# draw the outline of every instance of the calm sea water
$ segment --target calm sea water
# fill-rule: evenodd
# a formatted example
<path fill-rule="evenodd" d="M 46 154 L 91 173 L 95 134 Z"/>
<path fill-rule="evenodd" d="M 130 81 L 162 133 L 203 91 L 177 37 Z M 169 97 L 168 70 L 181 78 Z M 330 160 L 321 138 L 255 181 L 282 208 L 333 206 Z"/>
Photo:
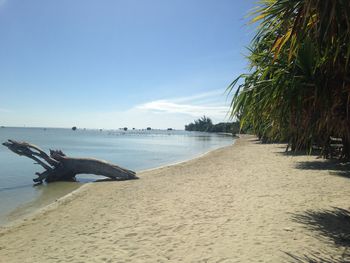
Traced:
<path fill-rule="evenodd" d="M 35 144 L 46 151 L 50 149 L 61 149 L 66 155 L 77 157 L 93 157 L 109 161 L 126 168 L 138 171 L 152 168 L 189 159 L 213 149 L 232 144 L 234 139 L 230 136 L 206 133 L 179 131 L 160 131 L 156 130 L 148 131 L 135 131 L 79 130 L 73 131 L 69 129 L 17 128 L 0 128 L 0 143 L 10 139 L 29 142 Z M 35 176 L 35 172 L 43 170 L 39 165 L 34 165 L 32 160 L 16 155 L 1 145 L 0 152 L 0 224 L 4 224 L 10 221 L 21 217 L 36 208 L 44 206 L 79 187 L 83 183 L 103 178 L 92 175 L 77 175 L 78 182 L 62 182 L 33 186 L 32 180 Z"/>

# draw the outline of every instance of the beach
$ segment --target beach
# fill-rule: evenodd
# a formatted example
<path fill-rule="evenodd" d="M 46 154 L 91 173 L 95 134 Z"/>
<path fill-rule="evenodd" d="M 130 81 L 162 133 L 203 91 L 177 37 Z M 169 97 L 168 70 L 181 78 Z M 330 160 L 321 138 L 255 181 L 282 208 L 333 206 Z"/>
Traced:
<path fill-rule="evenodd" d="M 285 154 L 285 144 L 262 144 L 251 136 L 242 136 L 235 144 L 212 151 L 196 159 L 139 173 L 140 180 L 89 183 L 23 220 L 0 229 L 0 262 L 7 262 L 277 262 L 307 262 L 307 257 L 323 262 L 346 262 L 349 258 L 347 236 L 349 200 L 350 181 L 345 170 L 340 166 L 314 156 Z"/>
<path fill-rule="evenodd" d="M 0 129 L 0 141 L 4 143 L 8 139 L 13 139 L 19 141 L 25 141 L 36 145 L 48 153 L 50 149 L 60 149 L 69 157 L 92 157 L 110 162 L 137 172 L 192 159 L 212 150 L 226 146 L 231 145 L 235 139 L 231 136 L 212 133 L 194 132 L 189 132 L 181 130 L 153 130 L 149 131 L 135 130 L 126 131 L 114 130 L 86 130 L 82 129 L 74 131 L 70 129 L 40 128 L 7 128 Z M 0 226 L 49 204 L 79 187 L 84 183 L 96 181 L 104 177 L 87 174 L 80 174 L 76 176 L 77 182 L 61 182 L 53 184 L 41 185 L 34 187 L 32 179 L 36 177 L 34 173 L 42 171 L 40 166 L 33 164 L 33 161 L 27 158 L 18 156 L 1 145 L 0 150 Z"/>

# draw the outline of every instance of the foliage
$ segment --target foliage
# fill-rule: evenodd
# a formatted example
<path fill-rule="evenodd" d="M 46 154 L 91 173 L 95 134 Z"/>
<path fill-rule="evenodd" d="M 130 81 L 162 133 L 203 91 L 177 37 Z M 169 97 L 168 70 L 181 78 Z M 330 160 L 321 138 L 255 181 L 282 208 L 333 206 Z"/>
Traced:
<path fill-rule="evenodd" d="M 341 138 L 344 144 L 343 157 L 350 157 L 350 124 L 349 120 L 350 88 L 349 60 L 350 56 L 350 1 L 346 0 L 263 0 L 252 14 L 254 17 L 252 22 L 260 22 L 259 28 L 249 50 L 250 73 L 241 75 L 227 89 L 232 92 L 234 87 L 238 86 L 231 105 L 231 116 L 239 116 L 242 127 L 252 129 L 262 141 L 287 141 L 293 150 L 312 149 L 313 144 L 320 146 L 326 155 L 329 148 L 330 136 Z M 242 84 L 238 84 L 240 80 L 244 80 Z"/>
<path fill-rule="evenodd" d="M 228 123 L 223 123 L 213 124 L 211 119 L 205 116 L 202 117 L 187 125 L 185 125 L 185 130 L 188 131 L 192 131 L 213 132 L 220 132 L 231 133 L 235 134 L 240 132 L 240 126 L 238 122 Z"/>
<path fill-rule="evenodd" d="M 196 131 L 209 132 L 213 125 L 212 120 L 209 118 L 205 116 L 204 116 L 200 118 L 194 121 L 194 122 L 187 125 L 185 125 L 185 130 L 190 131 Z"/>
<path fill-rule="evenodd" d="M 227 122 L 220 122 L 222 123 L 215 124 L 210 130 L 210 132 L 218 132 L 229 133 L 236 134 L 240 133 L 240 126 L 238 122 L 231 122 L 233 123 Z"/>

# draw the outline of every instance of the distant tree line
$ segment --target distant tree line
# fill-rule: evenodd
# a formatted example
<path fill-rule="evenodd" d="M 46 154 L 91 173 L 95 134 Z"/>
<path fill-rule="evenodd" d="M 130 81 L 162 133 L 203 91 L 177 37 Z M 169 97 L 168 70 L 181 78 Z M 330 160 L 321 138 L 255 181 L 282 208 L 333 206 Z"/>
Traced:
<path fill-rule="evenodd" d="M 239 122 L 224 122 L 216 124 L 213 124 L 212 120 L 209 118 L 205 116 L 202 117 L 187 125 L 185 125 L 185 130 L 187 131 L 191 131 L 212 132 L 219 132 L 230 133 L 235 134 L 240 132 L 240 127 Z"/>

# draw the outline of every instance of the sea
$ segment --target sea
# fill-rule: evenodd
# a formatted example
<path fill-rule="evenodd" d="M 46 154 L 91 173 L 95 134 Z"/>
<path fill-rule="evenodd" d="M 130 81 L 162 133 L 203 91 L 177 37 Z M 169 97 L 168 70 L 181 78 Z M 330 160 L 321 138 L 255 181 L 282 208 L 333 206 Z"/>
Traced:
<path fill-rule="evenodd" d="M 220 134 L 197 132 L 191 132 L 179 130 L 103 130 L 79 129 L 75 130 L 60 128 L 22 128 L 0 127 L 0 142 L 2 143 L 10 139 L 29 142 L 38 146 L 45 151 L 52 149 L 60 149 L 67 155 L 73 157 L 92 157 L 108 161 L 136 172 L 188 160 L 199 156 L 211 150 L 230 145 L 234 143 L 234 137 L 224 134 Z M 29 158 L 17 155 L 9 150 L 4 146 L 0 144 L 0 225 L 5 225 L 15 220 L 20 219 L 32 212 L 51 203 L 78 188 L 83 184 L 105 178 L 94 175 L 77 175 L 77 182 L 57 182 L 35 186 L 32 180 L 35 176 L 35 172 L 42 172 L 42 168 Z"/>

